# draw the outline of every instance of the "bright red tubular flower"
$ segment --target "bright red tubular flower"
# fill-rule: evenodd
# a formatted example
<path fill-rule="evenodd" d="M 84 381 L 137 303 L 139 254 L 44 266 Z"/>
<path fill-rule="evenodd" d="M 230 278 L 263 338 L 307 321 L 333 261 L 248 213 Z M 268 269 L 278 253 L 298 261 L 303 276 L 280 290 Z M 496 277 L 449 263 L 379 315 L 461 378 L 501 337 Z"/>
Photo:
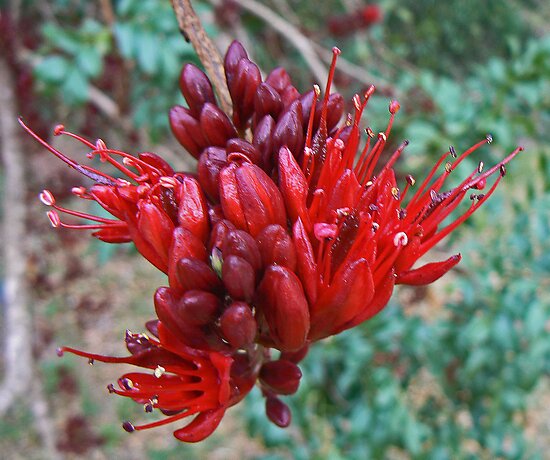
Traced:
<path fill-rule="evenodd" d="M 148 152 L 134 156 L 108 148 L 100 139 L 95 144 L 57 127 L 54 133 L 72 136 L 89 148 L 89 157 L 96 156 L 118 169 L 126 178 L 117 178 L 71 160 L 41 139 L 21 122 L 24 128 L 53 154 L 95 182 L 89 189 L 77 187 L 72 190 L 80 198 L 95 201 L 115 217 L 110 220 L 59 207 L 50 191 L 41 192 L 41 202 L 53 208 L 47 213 L 54 227 L 93 229 L 96 238 L 113 243 L 133 241 L 142 255 L 167 275 L 167 285 L 157 289 L 153 300 L 159 326 L 152 333 L 158 338 L 129 334 L 126 341 L 131 357 L 113 358 L 62 348 L 79 355 L 110 363 L 127 363 L 155 371 L 151 373 L 132 373 L 121 377 L 116 393 L 168 414 L 167 419 L 138 427 L 125 423 L 126 430 L 138 430 L 197 415 L 186 427 L 175 432 L 177 438 L 189 442 L 201 440 L 215 429 L 227 408 L 241 400 L 257 382 L 266 398 L 266 413 L 271 422 L 284 427 L 291 422 L 290 410 L 279 397 L 296 392 L 302 375 L 298 365 L 313 342 L 358 325 L 384 309 L 396 284 L 422 285 L 435 281 L 460 261 L 460 254 L 415 268 L 415 262 L 462 223 L 489 198 L 506 172 L 505 166 L 522 148 L 484 172 L 482 164 L 452 189 L 445 180 L 473 152 L 491 140 L 490 136 L 458 156 L 451 146 L 418 186 L 410 175 L 401 189 L 392 168 L 408 143 L 404 142 L 384 164 L 379 164 L 399 105 L 395 100 L 389 104 L 390 119 L 385 131 L 376 135 L 368 128 L 366 143 L 361 142 L 360 118 L 375 87 L 354 98 L 355 113 L 339 126 L 343 111 L 343 97 L 329 92 L 339 52 L 336 48 L 323 101 L 318 87 L 300 95 L 284 69 L 274 69 L 263 82 L 259 70 L 238 42 L 231 44 L 225 57 L 225 71 L 234 109 L 231 117 L 218 107 L 209 79 L 199 68 L 187 64 L 181 74 L 180 87 L 189 107 L 175 106 L 170 113 L 170 125 L 178 141 L 198 160 L 197 175 L 175 172 L 164 160 Z M 94 225 L 73 225 L 62 222 L 59 213 L 92 220 Z M 472 205 L 452 220 L 448 219 L 469 194 Z M 479 192 L 492 180 L 485 194 Z M 270 349 L 279 350 L 275 360 Z"/>
<path fill-rule="evenodd" d="M 146 369 L 151 369 L 151 373 L 133 372 L 125 374 L 118 379 L 119 390 L 109 384 L 109 391 L 132 399 L 138 403 L 144 405 L 145 413 L 157 409 L 168 417 L 143 425 L 137 426 L 125 421 L 122 427 L 129 432 L 151 428 L 192 417 L 191 421 L 184 427 L 174 431 L 175 438 L 187 442 L 198 442 L 210 435 L 219 424 L 227 408 L 239 400 L 239 392 L 230 375 L 233 359 L 221 353 L 209 352 L 193 349 L 185 345 L 162 324 L 158 323 L 151 327 L 150 334 L 157 333 L 159 338 L 143 334 L 126 333 L 126 345 L 132 355 L 125 357 L 112 357 L 84 352 L 64 346 L 57 351 L 60 356 L 66 351 L 95 361 L 130 364 Z"/>

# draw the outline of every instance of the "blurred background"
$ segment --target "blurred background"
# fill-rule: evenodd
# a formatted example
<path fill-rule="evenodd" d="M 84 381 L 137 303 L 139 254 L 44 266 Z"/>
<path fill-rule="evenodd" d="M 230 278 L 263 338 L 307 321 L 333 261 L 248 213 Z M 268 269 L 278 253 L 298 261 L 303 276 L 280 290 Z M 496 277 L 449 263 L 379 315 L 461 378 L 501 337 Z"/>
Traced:
<path fill-rule="evenodd" d="M 443 257 L 460 251 L 464 259 L 451 274 L 426 288 L 398 288 L 388 308 L 368 323 L 316 345 L 303 363 L 304 376 L 298 394 L 285 399 L 293 410 L 293 424 L 283 431 L 267 421 L 259 391 L 228 412 L 219 430 L 201 445 L 184 445 L 173 439 L 171 426 L 128 435 L 119 427 L 122 420 L 144 421 L 142 406 L 108 394 L 105 386 L 120 375 L 119 368 L 56 355 L 55 347 L 64 344 L 102 354 L 122 355 L 125 328 L 138 332 L 152 315 L 152 293 L 166 281 L 129 246 L 103 245 L 84 232 L 52 230 L 36 195 L 47 187 L 68 207 L 74 206 L 69 189 L 82 183 L 80 178 L 24 134 L 15 121 L 19 114 L 40 135 L 74 158 L 86 153 L 77 143 L 50 135 L 57 122 L 92 139 L 100 137 L 111 147 L 131 152 L 155 151 L 181 170 L 194 165 L 169 132 L 167 113 L 172 104 L 183 103 L 177 84 L 182 63 L 198 61 L 192 47 L 182 38 L 168 0 L 52 0 L 48 1 L 2 0 L 0 4 L 0 125 L 3 162 L 0 177 L 3 228 L 0 288 L 3 293 L 0 406 L 0 457 L 8 459 L 82 458 L 108 459 L 550 459 L 550 3 L 544 0 L 383 0 L 366 3 L 360 0 L 222 0 L 193 3 L 209 34 L 223 52 L 233 38 L 239 39 L 264 72 L 283 65 L 302 92 L 318 81 L 319 69 L 327 69 L 334 44 L 342 49 L 334 84 L 347 100 L 373 83 L 378 87 L 363 121 L 377 131 L 386 127 L 388 101 L 396 97 L 402 105 L 390 139 L 395 146 L 405 139 L 412 141 L 396 169 L 422 178 L 451 143 L 459 152 L 491 133 L 495 141 L 466 163 L 464 175 L 475 168 L 479 160 L 492 165 L 520 144 L 527 149 L 509 165 L 507 175 L 490 201 L 437 249 Z"/>

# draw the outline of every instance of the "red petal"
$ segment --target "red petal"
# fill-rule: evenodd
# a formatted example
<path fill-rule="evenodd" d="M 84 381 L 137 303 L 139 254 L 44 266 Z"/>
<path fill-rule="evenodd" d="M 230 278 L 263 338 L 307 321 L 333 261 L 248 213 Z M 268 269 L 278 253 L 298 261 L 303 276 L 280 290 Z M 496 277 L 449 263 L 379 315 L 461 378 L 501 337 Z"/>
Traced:
<path fill-rule="evenodd" d="M 461 254 L 457 254 L 444 261 L 439 262 L 429 263 L 419 268 L 399 273 L 396 280 L 396 284 L 421 285 L 429 284 L 435 281 L 444 275 L 452 268 L 460 262 L 461 258 Z"/>

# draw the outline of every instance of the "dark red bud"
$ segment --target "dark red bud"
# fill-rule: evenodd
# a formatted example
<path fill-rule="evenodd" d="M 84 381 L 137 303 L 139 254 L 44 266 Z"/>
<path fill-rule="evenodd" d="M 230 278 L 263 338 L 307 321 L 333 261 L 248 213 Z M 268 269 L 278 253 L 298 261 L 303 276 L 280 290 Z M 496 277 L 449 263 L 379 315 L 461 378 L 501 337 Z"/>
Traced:
<path fill-rule="evenodd" d="M 278 398 L 274 396 L 266 397 L 266 414 L 270 421 L 279 427 L 284 428 L 289 426 L 291 422 L 291 412 L 287 405 Z"/>
<path fill-rule="evenodd" d="M 329 96 L 329 99 L 327 105 L 327 121 L 326 119 L 327 126 L 327 130 L 330 132 L 333 128 L 337 126 L 343 115 L 345 106 L 344 103 L 344 99 L 342 95 L 338 93 L 334 93 Z"/>
<path fill-rule="evenodd" d="M 177 264 L 176 275 L 180 284 L 181 289 L 184 291 L 195 289 L 212 292 L 218 292 L 222 286 L 221 281 L 219 278 L 208 264 L 201 260 L 193 258 L 186 257 L 178 260 Z"/>
<path fill-rule="evenodd" d="M 272 339 L 281 351 L 293 351 L 302 347 L 305 343 L 310 325 L 309 308 L 300 282 L 294 273 L 283 267 L 271 265 L 266 270 L 263 278 L 257 290 L 256 297 L 256 305 L 265 318 Z"/>
<path fill-rule="evenodd" d="M 202 133 L 199 121 L 193 117 L 188 109 L 182 106 L 173 106 L 169 113 L 169 119 L 171 130 L 178 141 L 193 157 L 198 158 L 202 150 L 208 143 Z"/>
<path fill-rule="evenodd" d="M 206 325 L 212 322 L 218 317 L 222 307 L 222 303 L 218 297 L 210 292 L 198 290 L 190 290 L 185 293 L 177 305 L 176 314 L 187 323 L 198 326 Z"/>
<path fill-rule="evenodd" d="M 261 381 L 265 385 L 271 390 L 278 394 L 285 395 L 290 395 L 295 393 L 298 389 L 302 373 L 300 369 L 295 363 L 282 359 L 281 360 L 266 362 L 261 368 L 259 376 Z"/>
<path fill-rule="evenodd" d="M 260 154 L 262 168 L 270 174 L 275 165 L 274 160 L 274 155 L 272 154 L 273 148 L 273 132 L 275 128 L 275 120 L 269 115 L 265 115 L 257 125 L 254 131 L 253 145 L 254 145 Z"/>
<path fill-rule="evenodd" d="M 247 53 L 242 44 L 235 40 L 231 44 L 228 48 L 224 60 L 224 65 L 227 82 L 228 86 L 232 85 L 236 74 L 239 61 L 244 58 L 248 58 Z"/>
<path fill-rule="evenodd" d="M 294 363 L 298 363 L 304 359 L 307 354 L 309 350 L 309 344 L 306 344 L 305 346 L 298 350 L 294 352 L 282 352 L 280 356 L 281 361 L 282 359 L 290 361 Z"/>
<path fill-rule="evenodd" d="M 224 258 L 230 255 L 239 256 L 251 264 L 255 271 L 261 270 L 262 265 L 262 260 L 258 246 L 253 237 L 247 232 L 240 230 L 234 230 L 226 232 L 221 247 Z"/>
<path fill-rule="evenodd" d="M 235 75 L 229 87 L 229 91 L 233 102 L 233 120 L 238 129 L 243 129 L 250 118 L 254 110 L 254 100 L 257 88 L 261 81 L 261 74 L 259 69 L 253 62 L 246 58 L 242 58 L 238 63 Z"/>
<path fill-rule="evenodd" d="M 227 292 L 234 300 L 243 300 L 249 302 L 251 301 L 254 293 L 255 283 L 255 274 L 252 265 L 242 258 L 234 255 L 223 256 L 222 275 L 222 279 Z"/>
<path fill-rule="evenodd" d="M 294 86 L 290 85 L 285 88 L 281 94 L 281 98 L 283 103 L 283 105 L 286 109 L 288 107 L 300 97 L 300 93 Z"/>
<path fill-rule="evenodd" d="M 212 86 L 207 76 L 199 68 L 192 64 L 187 64 L 183 67 L 180 79 L 180 88 L 183 95 L 188 104 L 190 110 L 193 116 L 198 118 L 205 103 L 209 103 L 216 104 L 216 102 Z"/>
<path fill-rule="evenodd" d="M 208 244 L 208 252 L 210 253 L 216 248 L 222 249 L 225 239 L 231 230 L 235 230 L 235 226 L 228 220 L 225 219 L 218 222 L 214 225 L 212 230 L 210 236 Z M 234 255 L 239 255 L 238 253 Z"/>
<path fill-rule="evenodd" d="M 221 170 L 228 164 L 226 150 L 220 147 L 207 147 L 200 156 L 197 169 L 198 169 L 198 180 L 208 197 L 214 202 L 219 202 L 219 175 Z"/>
<path fill-rule="evenodd" d="M 189 230 L 182 227 L 177 227 L 173 233 L 172 243 L 170 249 L 169 265 L 168 269 L 169 281 L 171 287 L 178 291 L 183 291 L 183 286 L 180 285 L 179 281 L 177 264 L 179 260 L 183 258 L 188 258 L 197 259 L 203 261 L 207 259 L 205 246 L 201 239 L 200 239 Z"/>
<path fill-rule="evenodd" d="M 293 154 L 297 158 L 301 155 L 304 141 L 304 137 L 302 123 L 302 107 L 299 101 L 295 101 L 283 115 L 279 119 L 275 127 L 273 135 L 273 153 L 277 155 L 281 147 L 286 146 Z"/>
<path fill-rule="evenodd" d="M 238 138 L 234 138 L 227 141 L 226 147 L 227 155 L 234 152 L 239 153 L 245 156 L 253 163 L 261 167 L 260 163 L 261 159 L 259 151 L 249 142 L 243 139 Z"/>
<path fill-rule="evenodd" d="M 265 266 L 275 264 L 286 267 L 291 271 L 295 271 L 296 265 L 296 255 L 294 245 L 291 238 L 282 226 L 274 224 L 266 227 L 257 235 L 256 240 L 262 259 L 262 264 Z"/>
<path fill-rule="evenodd" d="M 263 83 L 258 86 L 255 97 L 254 105 L 254 109 L 256 113 L 257 120 L 261 120 L 265 115 L 269 115 L 277 119 L 283 108 L 283 104 L 279 93 L 267 83 Z"/>
<path fill-rule="evenodd" d="M 224 147 L 229 138 L 237 137 L 238 135 L 232 123 L 225 113 L 215 105 L 210 103 L 206 103 L 203 108 L 200 114 L 200 124 L 201 130 L 209 144 L 215 146 Z"/>
<path fill-rule="evenodd" d="M 224 312 L 220 318 L 220 329 L 224 337 L 232 347 L 239 349 L 248 346 L 253 342 L 256 335 L 257 325 L 249 305 L 243 302 L 233 302 Z"/>
<path fill-rule="evenodd" d="M 273 88 L 280 94 L 284 91 L 287 86 L 291 86 L 291 80 L 286 70 L 281 67 L 277 67 L 271 71 L 267 78 L 265 82 Z"/>

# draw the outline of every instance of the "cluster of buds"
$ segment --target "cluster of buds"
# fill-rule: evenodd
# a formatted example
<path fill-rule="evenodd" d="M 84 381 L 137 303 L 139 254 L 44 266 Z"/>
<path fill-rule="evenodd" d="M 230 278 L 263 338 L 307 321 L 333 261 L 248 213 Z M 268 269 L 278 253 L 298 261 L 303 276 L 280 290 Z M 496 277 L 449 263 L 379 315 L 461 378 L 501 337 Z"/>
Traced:
<path fill-rule="evenodd" d="M 297 391 L 302 374 L 298 366 L 312 343 L 362 323 L 385 308 L 396 284 L 422 285 L 433 282 L 459 262 L 460 254 L 413 269 L 415 262 L 464 221 L 489 198 L 504 175 L 506 165 L 521 149 L 484 172 L 481 164 L 456 187 L 445 190 L 445 179 L 463 160 L 488 141 L 488 137 L 458 156 L 452 147 L 439 160 L 419 187 L 410 175 L 401 191 L 392 168 L 408 142 L 401 144 L 384 165 L 379 162 L 400 105 L 395 100 L 389 104 L 390 119 L 385 131 L 376 134 L 369 128 L 363 143 L 360 119 L 374 88 L 353 98 L 354 110 L 341 125 L 344 108 L 342 96 L 329 93 L 339 52 L 336 48 L 323 98 L 318 86 L 301 95 L 283 68 L 273 70 L 263 82 L 260 71 L 237 41 L 231 44 L 225 57 L 225 72 L 233 106 L 231 115 L 219 109 L 210 80 L 200 69 L 188 63 L 182 70 L 180 86 L 188 107 L 176 106 L 169 112 L 172 131 L 184 148 L 198 160 L 197 173 L 175 172 L 163 159 L 152 153 L 129 154 L 108 148 L 103 141 L 90 142 L 57 126 L 54 134 L 71 136 L 86 146 L 89 155 L 112 165 L 126 177 L 115 177 L 70 159 L 37 136 L 21 122 L 24 128 L 53 154 L 95 182 L 90 188 L 74 187 L 75 196 L 98 203 L 115 217 L 111 220 L 60 207 L 50 191 L 41 192 L 41 201 L 52 208 L 47 214 L 55 227 L 93 229 L 95 237 L 110 243 L 133 242 L 141 254 L 167 276 L 167 286 L 158 288 L 154 296 L 156 318 L 147 324 L 148 334 L 126 334 L 129 357 L 113 358 L 64 347 L 60 349 L 97 361 L 132 364 L 150 371 L 123 375 L 109 390 L 143 404 L 147 413 L 157 409 L 167 417 L 145 425 L 123 424 L 127 431 L 139 430 L 194 416 L 188 424 L 174 432 L 178 440 L 198 442 L 213 432 L 227 408 L 241 401 L 256 383 L 266 398 L 266 414 L 273 423 L 285 428 L 291 421 L 290 410 L 280 397 Z M 481 190 L 496 175 L 486 194 L 475 193 L 471 206 L 445 225 L 441 225 L 471 190 Z M 63 222 L 61 213 L 90 220 L 92 224 L 77 225 Z"/>

